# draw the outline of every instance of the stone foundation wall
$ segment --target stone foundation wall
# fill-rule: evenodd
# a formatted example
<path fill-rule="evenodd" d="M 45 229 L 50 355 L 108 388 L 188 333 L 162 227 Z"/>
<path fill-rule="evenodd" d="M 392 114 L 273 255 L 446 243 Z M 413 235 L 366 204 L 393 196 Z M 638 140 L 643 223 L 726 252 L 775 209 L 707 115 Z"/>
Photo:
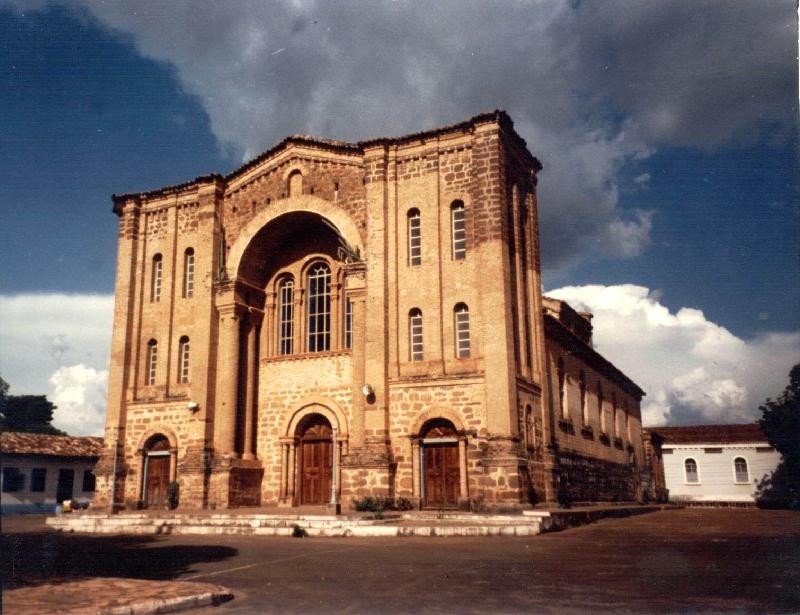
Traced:
<path fill-rule="evenodd" d="M 559 457 L 559 464 L 562 493 L 568 494 L 570 502 L 632 501 L 638 500 L 638 471 L 634 465 L 614 463 L 572 453 L 568 454 L 561 453 Z"/>

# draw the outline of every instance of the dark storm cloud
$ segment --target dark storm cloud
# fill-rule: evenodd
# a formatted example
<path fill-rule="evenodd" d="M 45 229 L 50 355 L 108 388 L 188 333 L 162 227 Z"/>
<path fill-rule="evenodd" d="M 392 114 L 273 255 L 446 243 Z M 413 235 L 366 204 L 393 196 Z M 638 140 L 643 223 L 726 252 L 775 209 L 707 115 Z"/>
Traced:
<path fill-rule="evenodd" d="M 636 256 L 648 245 L 653 218 L 643 192 L 638 211 L 619 210 L 620 173 L 632 160 L 643 160 L 661 146 L 686 145 L 708 150 L 791 129 L 796 114 L 795 13 L 789 2 L 648 2 L 634 1 L 569 3 L 546 0 L 531 2 L 270 2 L 79 2 L 69 4 L 107 27 L 131 36 L 141 54 L 172 64 L 184 88 L 202 101 L 220 144 L 243 158 L 252 157 L 294 131 L 351 140 L 416 131 L 455 121 L 498 107 L 509 111 L 530 148 L 545 164 L 540 183 L 544 262 L 551 271 L 578 261 L 590 252 L 618 258 Z"/>

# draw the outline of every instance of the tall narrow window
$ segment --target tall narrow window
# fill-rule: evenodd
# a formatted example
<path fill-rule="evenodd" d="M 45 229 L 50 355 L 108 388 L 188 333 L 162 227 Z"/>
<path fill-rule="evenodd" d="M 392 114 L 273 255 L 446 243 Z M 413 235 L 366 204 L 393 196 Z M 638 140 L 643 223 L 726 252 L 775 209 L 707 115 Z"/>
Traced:
<path fill-rule="evenodd" d="M 46 468 L 33 468 L 31 476 L 30 491 L 33 492 L 44 492 L 46 485 L 46 475 L 47 471 Z"/>
<path fill-rule="evenodd" d="M 282 280 L 279 286 L 279 355 L 289 355 L 293 353 L 294 319 L 294 280 L 290 276 Z"/>
<path fill-rule="evenodd" d="M 322 262 L 313 266 L 308 275 L 308 352 L 315 352 L 326 351 L 330 349 L 330 287 L 331 275 L 329 267 Z"/>
<path fill-rule="evenodd" d="M 566 405 L 566 377 L 565 366 L 563 358 L 559 358 L 557 364 L 558 392 L 559 390 L 559 401 L 563 418 L 568 418 L 568 411 Z"/>
<path fill-rule="evenodd" d="M 456 356 L 459 358 L 469 358 L 471 353 L 470 342 L 470 335 L 469 312 L 468 308 L 464 303 L 460 303 L 455 306 L 454 312 L 456 341 Z"/>
<path fill-rule="evenodd" d="M 734 459 L 735 479 L 736 483 L 749 483 L 749 475 L 747 462 L 743 457 L 738 457 Z"/>
<path fill-rule="evenodd" d="M 699 477 L 697 464 L 695 460 L 691 458 L 687 458 L 684 463 L 685 469 L 685 477 L 686 483 L 699 483 Z"/>
<path fill-rule="evenodd" d="M 352 349 L 352 339 L 353 317 L 353 301 L 348 298 L 345 302 L 344 325 L 344 348 L 348 349 Z"/>
<path fill-rule="evenodd" d="M 410 266 L 417 266 L 421 264 L 421 219 L 419 209 L 410 209 L 407 215 L 408 219 L 408 257 Z"/>
<path fill-rule="evenodd" d="M 187 248 L 184 254 L 184 268 L 183 291 L 183 298 L 190 298 L 193 296 L 194 282 L 194 278 L 195 256 L 193 248 Z"/>
<path fill-rule="evenodd" d="M 582 369 L 579 376 L 580 398 L 580 403 L 582 416 L 582 420 L 584 425 L 588 424 L 588 416 L 587 393 L 587 385 L 585 373 Z"/>
<path fill-rule="evenodd" d="M 163 261 L 161 253 L 154 255 L 152 262 L 151 298 L 151 302 L 159 302 L 161 297 L 161 292 L 163 269 Z"/>
<path fill-rule="evenodd" d="M 466 252 L 465 210 L 463 201 L 454 201 L 451 207 L 452 252 L 452 256 L 454 260 L 460 260 L 465 258 Z"/>
<path fill-rule="evenodd" d="M 158 356 L 158 349 L 156 340 L 152 339 L 148 342 L 146 360 L 145 384 L 148 386 L 154 385 L 156 381 L 156 375 Z"/>
<path fill-rule="evenodd" d="M 424 359 L 423 346 L 423 322 L 421 310 L 414 308 L 409 313 L 409 331 L 410 357 L 411 361 L 420 361 Z"/>
<path fill-rule="evenodd" d="M 179 341 L 179 358 L 178 383 L 189 383 L 189 372 L 190 350 L 190 339 L 186 336 L 182 336 Z"/>
<path fill-rule="evenodd" d="M 627 402 L 623 402 L 623 409 L 625 425 L 625 435 L 628 442 L 632 442 L 631 435 L 631 423 L 629 411 L 628 407 Z"/>
<path fill-rule="evenodd" d="M 606 423 L 604 409 L 604 395 L 602 386 L 598 381 L 598 388 L 597 392 L 598 398 L 598 408 L 599 424 L 601 433 L 606 433 Z"/>
<path fill-rule="evenodd" d="M 617 403 L 616 394 L 612 393 L 612 427 L 612 435 L 616 438 L 618 435 L 618 426 L 617 407 Z"/>

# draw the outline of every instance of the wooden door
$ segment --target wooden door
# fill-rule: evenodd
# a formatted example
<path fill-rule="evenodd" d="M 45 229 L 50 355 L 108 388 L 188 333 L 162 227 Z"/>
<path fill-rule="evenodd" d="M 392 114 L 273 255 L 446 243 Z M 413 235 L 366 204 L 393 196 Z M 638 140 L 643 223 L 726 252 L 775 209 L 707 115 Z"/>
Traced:
<path fill-rule="evenodd" d="M 166 492 L 169 481 L 170 459 L 166 454 L 162 456 L 148 456 L 147 461 L 147 471 L 145 493 L 145 506 L 149 508 L 160 508 L 166 506 Z"/>
<path fill-rule="evenodd" d="M 301 448 L 301 455 L 302 473 L 301 504 L 324 504 L 330 501 L 332 481 L 332 442 L 328 440 L 303 440 Z"/>
<path fill-rule="evenodd" d="M 431 508 L 457 508 L 460 486 L 460 477 L 458 447 L 457 443 L 444 443 L 440 444 L 424 444 L 424 506 Z"/>

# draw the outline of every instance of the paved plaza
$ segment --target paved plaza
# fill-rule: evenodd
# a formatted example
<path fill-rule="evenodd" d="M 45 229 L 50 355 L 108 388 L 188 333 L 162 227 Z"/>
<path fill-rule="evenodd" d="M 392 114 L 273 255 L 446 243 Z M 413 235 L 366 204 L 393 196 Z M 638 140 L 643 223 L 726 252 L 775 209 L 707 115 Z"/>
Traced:
<path fill-rule="evenodd" d="M 121 577 L 162 582 L 165 593 L 174 581 L 211 584 L 229 589 L 235 598 L 218 606 L 198 609 L 192 612 L 212 614 L 345 612 L 350 613 L 465 613 L 488 612 L 582 613 L 595 612 L 636 613 L 800 613 L 800 513 L 787 511 L 689 509 L 670 510 L 623 519 L 608 519 L 579 528 L 532 537 L 448 538 L 301 538 L 222 536 L 110 536 L 59 534 L 46 529 L 40 520 L 3 520 L 3 576 L 6 594 L 20 597 L 47 594 L 57 604 L 58 583 L 100 577 Z"/>

